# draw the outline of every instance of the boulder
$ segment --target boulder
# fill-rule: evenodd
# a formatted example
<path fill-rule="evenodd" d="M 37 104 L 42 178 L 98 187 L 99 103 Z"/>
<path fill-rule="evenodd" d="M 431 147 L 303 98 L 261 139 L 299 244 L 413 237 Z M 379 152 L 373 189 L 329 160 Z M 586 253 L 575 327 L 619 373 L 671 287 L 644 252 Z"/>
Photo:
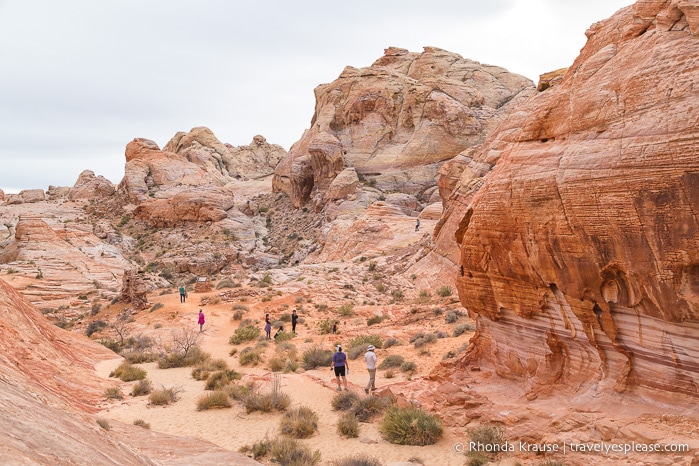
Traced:
<path fill-rule="evenodd" d="M 115 193 L 116 189 L 114 185 L 108 180 L 102 176 L 95 176 L 94 171 L 86 170 L 81 173 L 73 187 L 69 192 L 68 196 L 70 200 L 83 199 L 93 199 L 97 197 L 108 197 Z"/>

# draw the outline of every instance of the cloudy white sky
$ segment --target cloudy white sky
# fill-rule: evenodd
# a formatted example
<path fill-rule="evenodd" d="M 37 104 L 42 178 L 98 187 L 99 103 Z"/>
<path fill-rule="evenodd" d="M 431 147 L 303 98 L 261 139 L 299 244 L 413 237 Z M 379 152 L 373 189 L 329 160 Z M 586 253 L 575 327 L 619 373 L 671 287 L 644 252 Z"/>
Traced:
<path fill-rule="evenodd" d="M 237 145 L 249 144 L 256 133 L 288 149 L 308 127 L 314 110 L 314 87 L 334 80 L 346 65 L 368 67 L 389 45 L 420 52 L 423 46 L 439 47 L 480 62 L 500 66 L 536 81 L 541 73 L 570 65 L 586 42 L 584 32 L 592 23 L 607 18 L 633 0 L 381 0 L 348 2 L 261 0 L 0 0 L 0 188 L 7 192 L 52 186 L 72 186 L 82 170 L 89 169 L 117 184 L 124 174 L 124 146 L 135 137 L 151 138 L 162 147 L 177 132 L 200 126 L 210 127 L 221 141 Z"/>

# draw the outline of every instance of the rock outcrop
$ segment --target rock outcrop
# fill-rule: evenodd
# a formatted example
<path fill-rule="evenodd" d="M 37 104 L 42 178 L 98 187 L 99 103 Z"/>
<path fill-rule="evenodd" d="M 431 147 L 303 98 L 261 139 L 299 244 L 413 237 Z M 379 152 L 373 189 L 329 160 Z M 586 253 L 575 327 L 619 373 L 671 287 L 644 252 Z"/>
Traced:
<path fill-rule="evenodd" d="M 192 128 L 189 133 L 179 132 L 167 143 L 163 150 L 183 155 L 191 162 L 218 170 L 222 175 L 240 179 L 258 178 L 272 175 L 277 164 L 282 157 L 286 155 L 286 151 L 281 146 L 274 144 L 269 144 L 263 136 L 255 135 L 250 145 L 236 147 L 218 140 L 210 129 L 203 127 Z"/>
<path fill-rule="evenodd" d="M 699 53 L 699 18 L 695 4 L 682 0 L 639 2 L 594 25 L 586 32 L 589 40 L 560 83 L 535 96 L 508 117 L 480 150 L 446 168 L 440 188 L 453 194 L 436 231 L 446 240 L 455 238 L 460 247 L 458 287 L 461 302 L 477 320 L 478 328 L 467 360 L 491 365 L 502 376 L 519 380 L 532 396 L 565 387 L 572 391 L 621 391 L 637 386 L 699 397 L 699 344 L 695 337 L 699 328 L 699 157 L 697 153 L 699 109 L 695 58 Z M 452 181 L 462 171 L 458 185 Z"/>
<path fill-rule="evenodd" d="M 295 206 L 301 207 L 312 199 L 317 209 L 328 203 L 325 192 L 334 178 L 347 167 L 353 167 L 361 178 L 368 179 L 379 188 L 420 196 L 434 184 L 439 163 L 451 158 L 466 148 L 482 142 L 488 134 L 511 108 L 509 104 L 516 96 L 533 92 L 533 84 L 527 79 L 498 67 L 481 64 L 433 47 L 426 47 L 423 53 L 411 53 L 404 49 L 390 48 L 371 67 L 359 69 L 347 67 L 336 81 L 316 87 L 316 107 L 311 127 L 280 162 L 275 171 L 273 188 L 289 194 Z"/>
<path fill-rule="evenodd" d="M 27 190 L 23 190 L 16 194 L 5 194 L 5 203 L 9 205 L 18 204 L 29 203 L 33 203 L 40 202 L 46 200 L 46 194 L 43 190 L 39 189 L 31 189 Z"/>
<path fill-rule="evenodd" d="M 81 199 L 93 199 L 97 197 L 108 197 L 115 193 L 116 189 L 114 185 L 108 180 L 102 176 L 96 176 L 92 170 L 85 170 L 80 174 L 73 187 L 69 192 L 68 196 L 70 200 Z"/>
<path fill-rule="evenodd" d="M 36 306 L 42 309 L 54 308 L 73 300 L 79 295 L 96 293 L 100 290 L 113 294 L 118 293 L 121 285 L 119 278 L 123 270 L 130 267 L 129 262 L 123 258 L 119 249 L 114 245 L 103 242 L 91 232 L 77 229 L 68 229 L 65 224 L 59 229 L 53 229 L 42 218 L 31 215 L 24 215 L 19 217 L 13 236 L 0 243 L 0 264 L 7 264 L 20 275 L 36 277 L 36 281 L 23 290 L 24 295 Z M 86 307 L 90 303 L 85 301 Z"/>

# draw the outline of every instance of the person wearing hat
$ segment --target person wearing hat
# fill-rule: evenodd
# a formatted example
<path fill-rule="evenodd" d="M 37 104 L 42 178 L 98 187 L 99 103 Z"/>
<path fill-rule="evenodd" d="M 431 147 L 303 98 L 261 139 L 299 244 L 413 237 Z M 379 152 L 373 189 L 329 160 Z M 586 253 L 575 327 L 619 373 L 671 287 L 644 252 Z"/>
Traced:
<path fill-rule="evenodd" d="M 376 390 L 375 384 L 376 368 L 377 358 L 374 352 L 375 348 L 373 345 L 369 345 L 366 352 L 364 356 L 364 360 L 366 364 L 367 369 L 369 373 L 369 381 L 365 389 L 365 393 L 368 394 L 370 390 Z"/>
<path fill-rule="evenodd" d="M 348 390 L 347 386 L 346 373 L 349 374 L 349 368 L 346 354 L 342 350 L 341 344 L 336 346 L 336 351 L 332 357 L 331 370 L 334 370 L 338 387 L 337 388 L 338 391 L 342 391 L 341 378 L 344 385 L 344 390 L 347 391 Z"/>

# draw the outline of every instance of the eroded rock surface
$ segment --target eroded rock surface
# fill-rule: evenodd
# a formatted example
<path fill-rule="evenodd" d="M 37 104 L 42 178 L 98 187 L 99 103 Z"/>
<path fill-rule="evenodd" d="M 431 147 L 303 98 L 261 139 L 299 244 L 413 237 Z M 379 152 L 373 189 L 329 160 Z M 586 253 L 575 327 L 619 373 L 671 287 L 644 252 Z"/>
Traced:
<path fill-rule="evenodd" d="M 588 42 L 559 84 L 541 93 L 511 114 L 478 152 L 453 163 L 440 187 L 452 196 L 437 231 L 447 241 L 455 238 L 460 245 L 458 288 L 462 303 L 478 320 L 478 330 L 470 356 L 491 363 L 501 376 L 517 378 L 534 394 L 565 386 L 572 391 L 621 391 L 637 386 L 699 396 L 699 345 L 696 340 L 699 318 L 699 163 L 696 125 L 699 115 L 694 58 L 699 52 L 697 10 L 687 1 L 641 2 L 588 29 Z M 458 186 L 452 187 L 457 171 L 462 172 Z"/>

